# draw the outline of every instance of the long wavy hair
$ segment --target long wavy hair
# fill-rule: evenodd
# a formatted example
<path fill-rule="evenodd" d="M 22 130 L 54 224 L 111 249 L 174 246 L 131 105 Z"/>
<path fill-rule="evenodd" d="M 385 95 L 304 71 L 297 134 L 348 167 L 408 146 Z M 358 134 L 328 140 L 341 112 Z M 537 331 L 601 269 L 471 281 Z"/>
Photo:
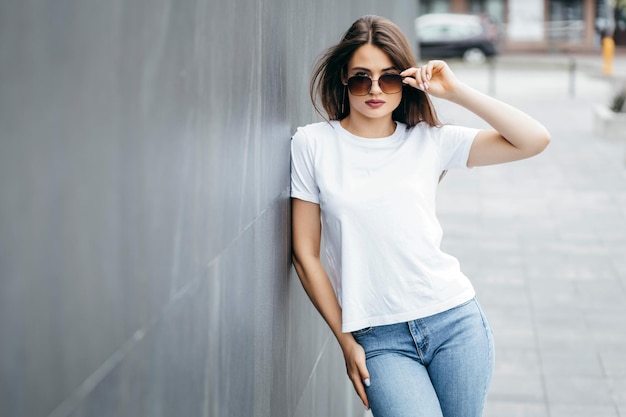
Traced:
<path fill-rule="evenodd" d="M 310 95 L 316 112 L 328 120 L 341 120 L 350 114 L 349 98 L 343 80 L 347 72 L 347 66 L 355 51 L 361 46 L 368 43 L 379 48 L 386 53 L 396 68 L 401 71 L 417 65 L 408 40 L 399 27 L 389 20 L 379 16 L 367 15 L 356 20 L 343 36 L 340 42 L 326 51 L 317 62 L 311 78 L 310 89 Z M 403 85 L 402 98 L 398 107 L 392 113 L 393 120 L 413 126 L 423 121 L 432 126 L 441 126 L 433 105 L 427 94 L 422 91 L 407 85 Z M 321 111 L 320 104 L 326 114 Z"/>

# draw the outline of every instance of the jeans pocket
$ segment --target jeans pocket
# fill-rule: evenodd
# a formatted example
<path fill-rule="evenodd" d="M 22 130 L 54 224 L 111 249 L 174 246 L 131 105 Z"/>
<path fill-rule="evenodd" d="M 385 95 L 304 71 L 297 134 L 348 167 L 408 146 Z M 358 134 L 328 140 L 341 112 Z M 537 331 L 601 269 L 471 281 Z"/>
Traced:
<path fill-rule="evenodd" d="M 364 336 L 369 333 L 375 328 L 373 327 L 368 327 L 352 332 L 352 334 L 355 339 L 359 337 Z"/>

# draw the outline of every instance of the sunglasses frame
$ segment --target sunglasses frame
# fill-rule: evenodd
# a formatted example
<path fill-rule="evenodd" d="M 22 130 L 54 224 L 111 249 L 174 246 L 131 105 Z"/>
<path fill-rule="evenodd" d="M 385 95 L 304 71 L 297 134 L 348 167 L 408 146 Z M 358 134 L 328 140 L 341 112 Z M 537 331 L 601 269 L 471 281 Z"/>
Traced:
<path fill-rule="evenodd" d="M 365 96 L 370 94 L 372 86 L 374 81 L 378 82 L 379 87 L 383 93 L 388 94 L 396 94 L 402 92 L 402 88 L 403 86 L 402 81 L 405 78 L 398 74 L 383 74 L 377 79 L 373 79 L 366 75 L 355 75 L 348 78 L 346 82 L 346 86 L 352 95 L 357 96 Z M 350 79 L 369 79 L 370 83 L 368 87 L 366 92 L 362 94 L 357 94 L 353 93 L 350 87 Z M 400 88 L 398 91 L 390 92 L 385 91 L 384 86 L 384 80 L 382 85 L 379 80 L 384 77 L 391 77 L 396 78 L 396 77 L 400 78 Z"/>

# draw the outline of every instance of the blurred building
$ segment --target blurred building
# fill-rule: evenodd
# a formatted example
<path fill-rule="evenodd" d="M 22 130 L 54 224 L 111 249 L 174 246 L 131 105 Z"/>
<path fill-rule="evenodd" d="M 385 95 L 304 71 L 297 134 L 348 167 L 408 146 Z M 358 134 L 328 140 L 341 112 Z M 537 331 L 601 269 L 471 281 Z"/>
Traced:
<path fill-rule="evenodd" d="M 607 15 L 612 12 L 614 23 L 614 37 L 617 45 L 626 45 L 626 1 L 618 0 L 420 0 L 419 5 L 420 14 L 440 12 L 486 14 L 501 25 L 503 37 L 503 49 L 510 51 L 588 51 L 600 49 L 601 37 L 608 26 Z M 611 11 L 607 12 L 607 4 L 611 4 Z"/>

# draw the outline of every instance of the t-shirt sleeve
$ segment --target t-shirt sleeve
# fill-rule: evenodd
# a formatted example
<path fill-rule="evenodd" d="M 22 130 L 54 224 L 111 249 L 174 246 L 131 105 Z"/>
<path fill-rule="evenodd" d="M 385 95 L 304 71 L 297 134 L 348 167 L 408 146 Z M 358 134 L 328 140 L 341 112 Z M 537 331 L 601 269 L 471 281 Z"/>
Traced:
<path fill-rule="evenodd" d="M 302 128 L 299 128 L 293 136 L 291 142 L 291 197 L 297 198 L 302 200 L 319 204 L 319 189 L 315 181 L 314 156 L 311 142 Z"/>
<path fill-rule="evenodd" d="M 475 128 L 450 125 L 444 125 L 437 130 L 439 130 L 436 141 L 438 143 L 441 161 L 441 169 L 444 170 L 456 168 L 467 168 L 467 163 L 471 147 L 476 136 L 480 130 Z"/>

